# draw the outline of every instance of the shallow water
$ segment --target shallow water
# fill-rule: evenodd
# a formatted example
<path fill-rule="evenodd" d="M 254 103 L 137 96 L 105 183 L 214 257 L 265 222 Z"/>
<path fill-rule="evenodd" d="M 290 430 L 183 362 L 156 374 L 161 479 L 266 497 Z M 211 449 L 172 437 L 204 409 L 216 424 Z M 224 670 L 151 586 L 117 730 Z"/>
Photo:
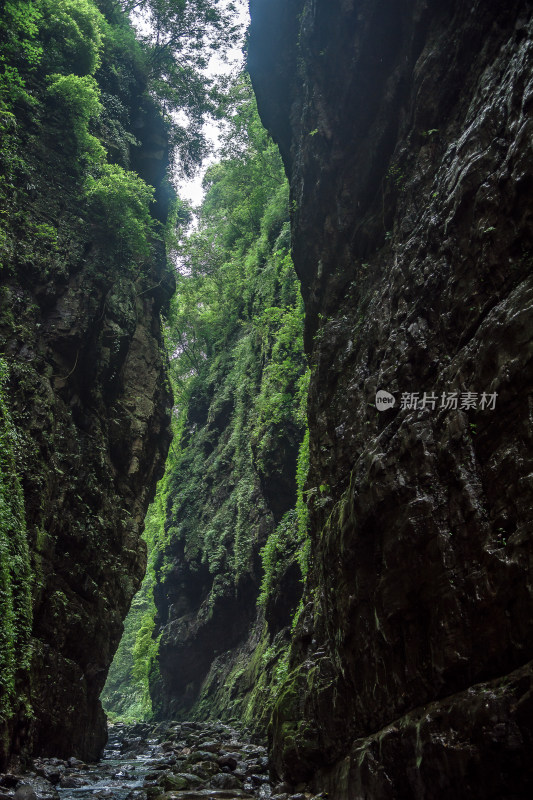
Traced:
<path fill-rule="evenodd" d="M 95 764 L 86 764 L 76 759 L 36 759 L 33 763 L 33 770 L 17 777 L 16 784 L 13 776 L 0 776 L 0 800 L 17 800 L 16 789 L 26 785 L 32 786 L 35 796 L 23 800 L 149 800 L 311 800 L 313 795 L 299 787 L 293 787 L 283 783 L 271 783 L 266 748 L 250 740 L 246 733 L 221 723 L 168 722 L 156 724 L 139 723 L 132 726 L 116 725 L 110 727 L 109 740 L 101 760 Z"/>

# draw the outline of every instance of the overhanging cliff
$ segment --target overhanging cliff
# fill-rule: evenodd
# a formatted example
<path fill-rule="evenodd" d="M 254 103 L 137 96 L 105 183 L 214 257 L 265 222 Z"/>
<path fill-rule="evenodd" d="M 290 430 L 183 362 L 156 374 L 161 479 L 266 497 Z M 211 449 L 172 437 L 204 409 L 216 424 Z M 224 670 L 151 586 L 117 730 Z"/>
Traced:
<path fill-rule="evenodd" d="M 320 0 L 287 3 L 252 0 L 249 64 L 262 118 L 279 144 L 290 179 L 294 261 L 306 303 L 306 345 L 313 364 L 309 410 L 311 461 L 309 487 L 328 486 L 328 494 L 312 507 L 312 565 L 291 658 L 291 671 L 277 704 L 271 727 L 273 761 L 280 776 L 311 779 L 334 798 L 447 797 L 523 797 L 532 786 L 531 660 L 533 656 L 531 424 L 533 297 L 532 145 L 533 35 L 530 3 Z M 395 407 L 379 412 L 374 402 L 380 388 L 395 395 Z"/>
<path fill-rule="evenodd" d="M 2 196 L 0 294 L 0 346 L 2 373 L 1 443 L 9 442 L 9 459 L 1 458 L 3 487 L 17 494 L 16 515 L 5 516 L 2 504 L 0 662 L 2 669 L 0 729 L 0 765 L 11 755 L 36 754 L 97 759 L 107 738 L 106 720 L 98 699 L 122 631 L 123 620 L 144 573 L 146 554 L 141 537 L 146 509 L 162 472 L 169 444 L 171 395 L 166 376 L 167 359 L 162 344 L 160 314 L 173 291 L 174 279 L 168 267 L 159 223 L 167 217 L 169 195 L 164 182 L 168 164 L 167 125 L 146 91 L 146 75 L 132 29 L 116 11 L 107 21 L 92 3 L 31 6 L 11 3 L 0 30 L 2 58 L 11 68 L 3 77 L 0 111 L 2 150 Z M 5 518 L 20 541 L 5 549 Z M 149 182 L 155 188 L 155 201 L 150 205 Z"/>

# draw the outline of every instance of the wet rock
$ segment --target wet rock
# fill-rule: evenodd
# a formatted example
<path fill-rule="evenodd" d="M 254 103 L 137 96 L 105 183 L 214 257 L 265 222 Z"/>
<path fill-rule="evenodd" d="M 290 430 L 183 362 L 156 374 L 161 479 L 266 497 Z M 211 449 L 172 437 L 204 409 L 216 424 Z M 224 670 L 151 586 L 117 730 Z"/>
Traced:
<path fill-rule="evenodd" d="M 219 773 L 211 778 L 210 784 L 213 788 L 226 789 L 241 789 L 243 784 L 236 776 L 231 774 L 225 773 Z"/>
<path fill-rule="evenodd" d="M 70 757 L 67 761 L 68 766 L 75 769 L 81 770 L 85 770 L 89 769 L 88 765 L 84 762 L 74 757 Z"/>
<path fill-rule="evenodd" d="M 263 746 L 250 744 L 246 744 L 241 747 L 242 751 L 248 755 L 260 756 L 264 756 L 266 753 L 266 748 Z"/>
<path fill-rule="evenodd" d="M 247 800 L 253 800 L 253 796 L 237 789 L 230 790 L 218 789 L 198 789 L 200 790 L 187 791 L 176 793 L 170 793 L 162 795 L 156 800 Z"/>
<path fill-rule="evenodd" d="M 24 783 L 31 786 L 38 796 L 39 800 L 58 800 L 58 793 L 56 787 L 49 781 L 35 773 L 31 773 L 23 779 Z M 19 787 L 17 785 L 17 792 Z"/>
<path fill-rule="evenodd" d="M 217 753 L 220 751 L 221 747 L 220 743 L 215 741 L 203 741 L 201 744 L 201 750 L 213 753 Z"/>
<path fill-rule="evenodd" d="M 143 789 L 135 788 L 130 791 L 123 800 L 147 800 L 147 792 Z"/>
<path fill-rule="evenodd" d="M 293 669 L 272 716 L 273 767 L 279 775 L 298 782 L 310 778 L 335 797 L 398 797 L 473 798 L 527 796 L 533 785 L 533 716 L 522 711 L 528 704 L 516 675 L 530 688 L 533 629 L 531 510 L 533 506 L 531 431 L 531 323 L 533 223 L 529 188 L 533 163 L 530 139 L 521 138 L 532 122 L 522 88 L 532 82 L 533 19 L 530 5 L 473 2 L 467 19 L 461 0 L 452 0 L 437 21 L 438 1 L 414 0 L 409 11 L 395 2 L 378 14 L 379 3 L 252 1 L 249 60 L 260 112 L 282 150 L 296 203 L 293 212 L 293 256 L 306 304 L 306 345 L 312 365 L 309 405 L 311 437 L 310 485 L 330 487 L 321 503 L 310 502 L 313 551 L 304 604 L 291 655 Z M 499 395 L 495 411 L 441 408 L 400 406 L 403 393 L 483 392 L 487 386 Z M 374 399 L 381 388 L 396 395 L 396 407 L 376 412 Z M 493 728 L 505 724 L 505 740 Z M 276 34 L 265 38 L 265 25 Z"/>
<path fill-rule="evenodd" d="M 290 795 L 294 791 L 294 787 L 286 782 L 279 782 L 274 785 L 273 789 L 275 794 L 286 794 Z"/>
<path fill-rule="evenodd" d="M 249 779 L 253 786 L 258 787 L 269 782 L 269 779 L 267 775 L 252 774 Z"/>
<path fill-rule="evenodd" d="M 14 800 L 37 800 L 37 795 L 33 787 L 29 785 L 22 785 L 17 788 L 14 794 Z"/>
<path fill-rule="evenodd" d="M 193 788 L 202 784 L 202 778 L 192 773 L 185 773 L 166 773 L 158 777 L 157 782 L 157 786 L 161 788 L 165 792 L 176 790 Z"/>
<path fill-rule="evenodd" d="M 216 764 L 216 754 L 212 752 L 208 751 L 201 749 L 196 751 L 193 756 L 189 759 L 193 763 L 201 760 L 206 761 L 210 761 Z"/>
<path fill-rule="evenodd" d="M 34 764 L 34 768 L 36 773 L 54 785 L 58 783 L 65 770 L 65 766 L 55 766 L 51 764 L 36 762 Z"/>
<path fill-rule="evenodd" d="M 160 774 L 159 770 L 151 770 L 145 774 L 145 781 L 155 781 L 159 779 L 160 775 Z"/>
<path fill-rule="evenodd" d="M 222 767 L 226 767 L 231 770 L 235 770 L 238 763 L 238 759 L 233 755 L 225 755 L 217 758 L 217 763 Z"/>
<path fill-rule="evenodd" d="M 177 757 L 172 757 L 161 762 L 157 762 L 152 765 L 153 770 L 161 770 L 168 769 L 173 766 L 177 763 Z"/>
<path fill-rule="evenodd" d="M 257 800 L 269 800 L 270 794 L 267 775 L 256 772 L 245 793 L 237 769 L 231 771 L 228 764 L 240 765 L 238 760 L 246 754 L 228 749 L 229 740 L 235 734 L 223 726 L 218 730 L 212 726 L 195 723 L 190 745 L 187 749 L 187 760 L 162 757 L 161 738 L 154 734 L 153 727 L 142 729 L 137 726 L 127 726 L 114 730 L 104 760 L 89 766 L 72 761 L 73 766 L 66 766 L 66 762 L 52 759 L 38 759 L 34 765 L 40 769 L 54 769 L 62 772 L 58 785 L 63 800 L 73 800 L 82 789 L 84 799 L 87 793 L 98 798 L 122 798 L 132 800 L 154 800 L 161 797 L 176 800 L 192 795 L 220 800 L 253 796 Z M 39 800 L 59 800 L 57 792 L 52 784 L 36 773 L 15 777 L 18 786 L 22 781 L 32 785 Z M 163 740 L 176 745 L 172 736 L 179 733 L 179 727 L 165 724 L 160 735 L 172 738 Z M 249 761 L 249 765 L 257 767 L 261 757 Z M 118 749 L 121 763 L 117 765 Z M 229 760 L 222 766 L 218 761 Z M 198 742 L 192 745 L 192 737 Z M 204 749 L 207 743 L 211 749 Z M 135 753 L 127 752 L 133 748 Z"/>
<path fill-rule="evenodd" d="M 21 776 L 16 775 L 11 773 L 5 773 L 0 775 L 0 786 L 11 788 L 9 787 L 15 787 L 20 780 L 21 780 Z"/>
<path fill-rule="evenodd" d="M 262 772 L 261 764 L 255 761 L 250 762 L 246 761 L 244 767 L 244 771 L 246 776 L 250 776 L 254 773 Z"/>
<path fill-rule="evenodd" d="M 176 790 L 188 789 L 200 784 L 201 780 L 197 775 L 185 773 L 175 775 L 171 774 L 161 776 L 163 777 L 156 782 L 165 792 Z"/>
<path fill-rule="evenodd" d="M 190 766 L 189 768 L 191 772 L 207 780 L 207 779 L 215 774 L 219 771 L 219 767 L 216 763 L 209 761 L 201 761 L 197 763 Z"/>
<path fill-rule="evenodd" d="M 79 788 L 83 786 L 87 785 L 88 781 L 80 777 L 77 777 L 73 775 L 63 775 L 60 779 L 59 784 L 60 788 L 64 789 L 69 788 Z"/>

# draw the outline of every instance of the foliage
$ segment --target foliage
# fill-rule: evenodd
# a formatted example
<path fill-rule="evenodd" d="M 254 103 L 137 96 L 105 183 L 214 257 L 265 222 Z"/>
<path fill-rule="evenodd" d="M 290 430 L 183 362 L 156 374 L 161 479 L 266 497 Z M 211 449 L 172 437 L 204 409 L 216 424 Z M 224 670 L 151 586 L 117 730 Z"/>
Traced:
<path fill-rule="evenodd" d="M 32 3 L 14 0 L 7 4 L 5 19 L 0 20 L 0 63 L 4 68 L 0 83 L 0 198 L 4 212 L 0 218 L 0 247 L 3 251 L 2 266 L 6 268 L 15 252 L 26 255 L 34 270 L 42 265 L 43 276 L 49 259 L 41 254 L 40 238 L 34 234 L 44 220 L 30 221 L 26 211 L 30 193 L 35 193 L 41 177 L 35 173 L 34 152 L 40 152 L 43 135 L 61 143 L 61 169 L 70 174 L 82 189 L 85 203 L 80 207 L 86 218 L 90 216 L 94 232 L 128 268 L 140 268 L 151 254 L 156 236 L 153 217 L 154 191 L 131 168 L 131 153 L 141 145 L 135 137 L 131 114 L 150 115 L 150 124 L 158 124 L 161 137 L 172 128 L 162 118 L 163 100 L 147 96 L 151 86 L 149 46 L 139 43 L 129 21 L 114 3 L 114 11 L 90 0 L 36 0 Z M 29 129 L 35 132 L 32 142 L 28 138 Z M 61 248 L 56 230 L 56 245 Z"/>
<path fill-rule="evenodd" d="M 310 453 L 309 449 L 310 435 L 308 427 L 299 450 L 296 475 L 297 491 L 296 511 L 297 519 L 297 536 L 298 540 L 301 544 L 298 554 L 299 562 L 301 571 L 304 578 L 307 576 L 310 553 L 309 522 L 309 509 L 306 499 L 306 494 L 305 489 L 309 472 L 310 460 Z M 309 380 L 309 372 L 306 379 Z"/>
<path fill-rule="evenodd" d="M 309 469 L 309 429 L 307 428 L 299 449 L 296 473 L 296 482 L 297 488 L 295 508 L 288 511 L 268 538 L 266 543 L 260 552 L 263 569 L 263 577 L 258 602 L 260 606 L 265 606 L 270 595 L 275 592 L 284 571 L 295 552 L 303 579 L 307 576 L 310 552 L 309 523 L 309 511 L 306 499 L 305 487 Z M 306 384 L 310 378 L 308 372 L 302 376 L 302 383 Z"/>
<path fill-rule="evenodd" d="M 31 604 L 31 576 L 23 496 L 17 468 L 17 454 L 18 438 L 9 413 L 4 395 L 7 376 L 7 363 L 0 357 L 0 618 L 2 622 L 0 626 L 0 718 L 9 718 L 16 702 L 17 674 L 28 668 L 30 653 L 29 647 L 32 617 Z"/>
<path fill-rule="evenodd" d="M 208 151 L 202 127 L 207 115 L 218 115 L 223 84 L 207 76 L 206 68 L 212 53 L 220 55 L 237 39 L 238 31 L 232 20 L 233 4 L 225 4 L 218 0 L 139 0 L 131 3 L 114 0 L 6 0 L 0 25 L 0 109 L 11 110 L 12 104 L 23 100 L 30 104 L 37 99 L 36 93 L 27 88 L 28 81 L 38 82 L 36 68 L 45 76 L 71 76 L 68 85 L 54 80 L 55 92 L 81 97 L 84 89 L 90 106 L 94 107 L 85 84 L 73 81 L 73 77 L 96 76 L 101 84 L 116 83 L 112 95 L 124 93 L 127 83 L 143 82 L 168 122 L 169 144 L 179 157 L 178 169 L 190 175 Z M 137 40 L 125 15 L 131 11 L 149 18 L 148 33 Z"/>
<path fill-rule="evenodd" d="M 236 36 L 229 14 L 217 0 L 186 0 L 176 3 L 157 0 L 129 4 L 107 0 L 9 0 L 0 23 L 0 132 L 3 174 L 0 178 L 0 199 L 3 205 L 20 208 L 25 202 L 25 188 L 35 184 L 28 174 L 32 163 L 24 157 L 25 147 L 20 138 L 28 121 L 20 115 L 29 115 L 38 129 L 55 124 L 71 161 L 70 170 L 84 182 L 89 212 L 96 212 L 103 224 L 99 227 L 114 248 L 135 261 L 146 257 L 154 234 L 148 209 L 152 201 L 149 188 L 130 169 L 130 151 L 138 145 L 128 110 L 134 97 L 146 92 L 146 103 L 158 109 L 168 140 L 169 158 L 174 150 L 180 158 L 182 171 L 191 173 L 206 152 L 202 129 L 206 114 L 215 114 L 220 93 L 202 71 L 207 62 L 206 54 L 224 47 Z M 150 14 L 153 28 L 140 42 L 124 12 L 131 9 Z M 14 228 L 6 215 L 0 222 L 0 247 L 12 248 L 7 227 Z M 118 221 L 119 203 L 125 208 L 125 218 Z"/>
<path fill-rule="evenodd" d="M 55 74 L 50 76 L 50 84 L 48 88 L 48 95 L 62 111 L 74 134 L 79 154 L 90 162 L 102 162 L 105 158 L 105 150 L 96 137 L 89 133 L 89 122 L 101 114 L 102 108 L 98 84 L 92 75 L 81 76 L 74 74 L 63 75 Z"/>
<path fill-rule="evenodd" d="M 150 239 L 154 225 L 150 212 L 150 204 L 153 199 L 154 190 L 133 172 L 125 170 L 120 165 L 104 164 L 98 177 L 88 176 L 86 183 L 86 195 L 98 221 L 104 225 L 109 235 L 114 241 L 117 247 L 127 249 L 131 255 L 146 258 L 150 252 Z"/>
<path fill-rule="evenodd" d="M 25 90 L 25 73 L 31 72 L 39 63 L 42 56 L 42 45 L 37 39 L 41 17 L 41 11 L 38 4 L 29 0 L 7 0 L 4 5 L 0 25 L 0 110 L 7 110 L 15 103 L 21 101 L 31 102 L 31 98 Z"/>
<path fill-rule="evenodd" d="M 264 596 L 285 567 L 275 550 L 300 548 L 297 531 L 305 532 L 303 489 L 306 471 L 304 455 L 299 468 L 301 475 L 300 508 L 290 509 L 276 529 L 261 484 L 282 469 L 288 484 L 295 479 L 296 464 L 278 463 L 278 446 L 290 445 L 296 453 L 305 431 L 305 405 L 308 376 L 303 349 L 303 308 L 289 252 L 288 191 L 279 152 L 260 124 L 248 79 L 241 77 L 229 93 L 225 110 L 229 120 L 221 161 L 209 168 L 205 178 L 206 195 L 196 227 L 174 241 L 178 288 L 167 317 L 165 334 L 171 359 L 171 375 L 175 398 L 175 436 L 164 477 L 148 521 L 150 587 L 155 579 L 160 595 L 178 548 L 191 574 L 208 574 L 211 588 L 203 608 L 208 614 L 221 595 L 234 593 L 243 577 L 252 575 L 259 550 L 266 542 Z M 148 628 L 146 618 L 127 618 L 126 632 L 137 626 L 137 644 L 130 647 L 131 659 L 119 690 L 124 693 L 133 673 L 136 694 L 148 675 L 154 680 L 153 622 Z M 187 221 L 187 208 L 177 208 L 177 219 Z"/>
<path fill-rule="evenodd" d="M 43 68 L 50 73 L 56 72 L 65 75 L 73 74 L 82 77 L 94 74 L 100 64 L 104 24 L 103 16 L 91 0 L 40 0 L 42 19 L 40 27 L 40 37 L 42 42 Z"/>
<path fill-rule="evenodd" d="M 203 131 L 206 116 L 217 115 L 224 83 L 209 76 L 206 69 L 212 54 L 217 53 L 219 58 L 237 39 L 238 31 L 231 18 L 235 10 L 233 3 L 226 4 L 219 0 L 123 0 L 122 7 L 141 15 L 149 20 L 149 30 L 142 40 L 147 62 L 150 90 L 159 100 L 167 117 L 172 123 L 170 127 L 170 143 L 179 156 L 178 168 L 186 175 L 190 176 L 207 152 L 207 145 Z"/>
<path fill-rule="evenodd" d="M 271 593 L 282 576 L 288 548 L 292 551 L 296 533 L 297 515 L 295 509 L 292 509 L 285 514 L 273 533 L 272 532 L 260 552 L 263 568 L 263 576 L 258 601 L 259 605 L 265 605 Z"/>
<path fill-rule="evenodd" d="M 230 94 L 227 106 L 229 121 L 222 161 L 209 169 L 205 178 L 206 196 L 201 209 L 198 228 L 180 245 L 178 290 L 169 318 L 167 334 L 173 358 L 172 374 L 180 404 L 194 406 L 200 397 L 211 398 L 208 420 L 231 413 L 224 442 L 220 442 L 215 456 L 207 458 L 199 452 L 208 429 L 189 429 L 178 474 L 173 479 L 173 512 L 178 536 L 185 538 L 188 557 L 199 555 L 214 573 L 231 566 L 235 582 L 248 569 L 260 507 L 255 507 L 253 498 L 260 497 L 260 472 L 265 463 L 265 455 L 288 430 L 300 430 L 303 424 L 301 393 L 304 371 L 302 331 L 303 310 L 288 249 L 288 192 L 279 153 L 260 124 L 247 80 L 241 77 Z M 233 487 L 224 502 L 211 508 L 202 485 L 207 474 L 214 482 L 224 464 Z M 233 558 L 228 562 L 228 548 L 233 549 Z"/>
<path fill-rule="evenodd" d="M 295 421 L 305 425 L 308 378 L 308 372 L 301 372 L 301 356 L 303 349 L 302 309 L 297 305 L 286 308 L 268 307 L 258 320 L 258 326 L 262 333 L 263 346 L 270 348 L 270 357 L 263 371 L 260 391 L 257 400 L 257 416 L 252 440 L 256 445 L 256 456 L 258 463 L 264 464 L 267 455 L 277 448 L 277 434 Z M 290 257 L 286 254 L 284 267 L 292 268 Z"/>

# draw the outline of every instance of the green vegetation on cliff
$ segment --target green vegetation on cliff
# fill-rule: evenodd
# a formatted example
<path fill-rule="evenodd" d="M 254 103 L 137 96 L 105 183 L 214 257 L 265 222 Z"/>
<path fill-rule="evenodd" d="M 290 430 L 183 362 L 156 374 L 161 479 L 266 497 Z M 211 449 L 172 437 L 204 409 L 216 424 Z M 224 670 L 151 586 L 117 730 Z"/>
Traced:
<path fill-rule="evenodd" d="M 122 253 L 124 261 L 130 263 L 146 258 L 153 225 L 149 210 L 153 191 L 130 167 L 130 148 L 138 145 L 127 110 L 127 100 L 147 86 L 145 56 L 126 17 L 115 14 L 108 20 L 91 0 L 39 0 L 31 2 L 7 2 L 0 29 L 3 71 L 0 75 L 0 134 L 2 142 L 2 179 L 0 193 L 4 212 L 0 220 L 0 243 L 2 247 L 2 266 L 6 268 L 22 254 L 43 279 L 51 279 L 65 260 L 64 250 L 68 248 L 69 231 L 59 229 L 58 214 L 47 215 L 38 205 L 40 160 L 46 160 L 45 169 L 67 169 L 72 178 L 73 190 L 80 193 L 81 210 Z M 60 144 L 61 154 L 55 152 L 54 139 Z"/>
<path fill-rule="evenodd" d="M 127 14 L 129 3 L 116 0 L 5 0 L 0 21 L 0 352 L 6 367 L 2 374 L 2 511 L 0 517 L 0 572 L 1 576 L 0 665 L 0 769 L 13 748 L 97 757 L 105 737 L 105 722 L 97 699 L 121 631 L 121 622 L 144 570 L 144 550 L 139 545 L 139 529 L 168 445 L 170 393 L 164 374 L 166 358 L 161 342 L 160 316 L 175 283 L 165 255 L 167 232 L 178 212 L 167 173 L 174 160 L 189 172 L 206 149 L 201 129 L 204 116 L 215 111 L 218 91 L 202 73 L 206 53 L 232 38 L 233 32 L 217 1 L 191 0 L 174 4 L 153 0 L 132 5 L 151 14 L 155 29 L 145 37 L 137 37 Z M 30 667 L 26 641 L 34 611 Z M 176 122 L 176 110 L 181 109 L 188 121 Z"/>
<path fill-rule="evenodd" d="M 28 669 L 30 656 L 29 651 L 32 616 L 31 601 L 31 572 L 27 538 L 24 499 L 17 467 L 19 441 L 4 396 L 4 389 L 7 376 L 6 362 L 0 357 L 0 621 L 0 719 L 9 719 L 17 705 L 27 702 L 27 687 L 23 688 L 17 680 Z M 4 749 L 6 742 L 0 742 L 0 751 Z"/>
<path fill-rule="evenodd" d="M 26 641 L 31 619 L 30 593 L 33 588 L 35 618 L 32 675 L 34 713 L 51 729 L 66 728 L 46 700 L 46 682 L 50 679 L 49 642 L 77 670 L 78 705 L 85 702 L 84 666 L 89 655 L 78 646 L 78 630 L 92 628 L 90 602 L 107 613 L 109 630 L 98 644 L 98 664 L 89 663 L 93 706 L 120 630 L 121 617 L 139 580 L 144 560 L 129 537 L 127 512 L 109 508 L 106 488 L 113 470 L 135 470 L 133 409 L 138 398 L 120 396 L 124 358 L 139 321 L 140 303 L 163 305 L 174 281 L 165 266 L 165 246 L 173 248 L 178 291 L 168 313 L 165 335 L 175 396 L 174 439 L 165 475 L 145 524 L 149 553 L 146 580 L 133 605 L 103 698 L 110 710 L 128 719 L 156 712 L 176 711 L 197 699 L 195 714 L 214 712 L 227 698 L 212 700 L 208 681 L 200 698 L 201 683 L 220 652 L 246 640 L 253 628 L 261 631 L 261 645 L 253 662 L 254 676 L 268 661 L 270 672 L 282 651 L 272 639 L 292 622 L 306 568 L 306 515 L 303 490 L 307 468 L 305 411 L 308 377 L 303 351 L 303 307 L 289 252 L 288 189 L 277 148 L 261 126 L 247 78 L 237 79 L 224 98 L 202 71 L 208 51 L 228 44 L 235 32 L 217 3 L 201 0 L 172 4 L 159 0 L 133 4 L 151 17 L 151 32 L 138 38 L 126 14 L 128 4 L 105 0 L 10 0 L 0 23 L 1 265 L 0 350 L 7 364 L 9 405 L 1 405 L 6 441 L 17 447 L 19 483 L 7 443 L 1 473 L 11 506 L 2 507 L 2 603 L 6 606 L 2 658 L 6 719 L 14 714 L 16 672 L 27 670 Z M 185 174 L 205 155 L 202 120 L 215 110 L 227 120 L 221 161 L 210 168 L 205 179 L 206 196 L 195 227 L 186 206 L 175 199 L 164 173 L 174 156 Z M 199 639 L 190 648 L 208 646 L 186 687 L 169 687 L 175 667 L 167 659 L 171 622 L 187 618 Z M 224 691 L 251 694 L 241 662 L 234 665 Z M 289 602 L 280 605 L 280 585 L 292 585 Z M 225 641 L 224 616 L 235 617 L 230 640 Z M 108 545 L 105 578 L 97 568 Z M 84 464 L 82 487 L 73 464 Z"/>
<path fill-rule="evenodd" d="M 126 622 L 126 631 L 109 676 L 103 700 L 109 710 L 125 718 L 152 711 L 145 701 L 150 682 L 156 713 L 180 713 L 185 707 L 179 686 L 169 690 L 168 684 L 181 681 L 195 686 L 196 694 L 217 653 L 248 638 L 260 603 L 265 608 L 279 589 L 278 582 L 287 566 L 299 556 L 298 583 L 305 571 L 306 513 L 303 492 L 307 469 L 306 404 L 308 374 L 303 353 L 303 308 L 289 252 L 288 190 L 279 153 L 261 125 L 247 78 L 241 77 L 233 87 L 226 102 L 227 127 L 220 162 L 209 168 L 205 178 L 206 193 L 196 227 L 176 242 L 177 290 L 167 322 L 166 336 L 176 405 L 174 412 L 175 439 L 168 457 L 166 474 L 147 520 L 147 538 L 150 551 L 147 578 Z M 194 628 L 199 641 L 177 644 L 207 652 L 196 674 L 188 675 L 186 667 L 168 663 L 169 623 L 180 619 Z M 159 656 L 155 658 L 156 640 L 146 641 L 151 592 L 155 591 L 157 609 L 154 638 L 162 631 Z M 213 700 L 208 689 L 191 712 L 203 716 L 218 712 L 227 699 Z M 234 632 L 226 634 L 220 624 L 221 607 L 228 608 Z M 245 671 L 237 664 L 226 682 L 227 696 Z M 266 629 L 256 664 L 263 668 L 262 653 L 271 643 Z"/>

